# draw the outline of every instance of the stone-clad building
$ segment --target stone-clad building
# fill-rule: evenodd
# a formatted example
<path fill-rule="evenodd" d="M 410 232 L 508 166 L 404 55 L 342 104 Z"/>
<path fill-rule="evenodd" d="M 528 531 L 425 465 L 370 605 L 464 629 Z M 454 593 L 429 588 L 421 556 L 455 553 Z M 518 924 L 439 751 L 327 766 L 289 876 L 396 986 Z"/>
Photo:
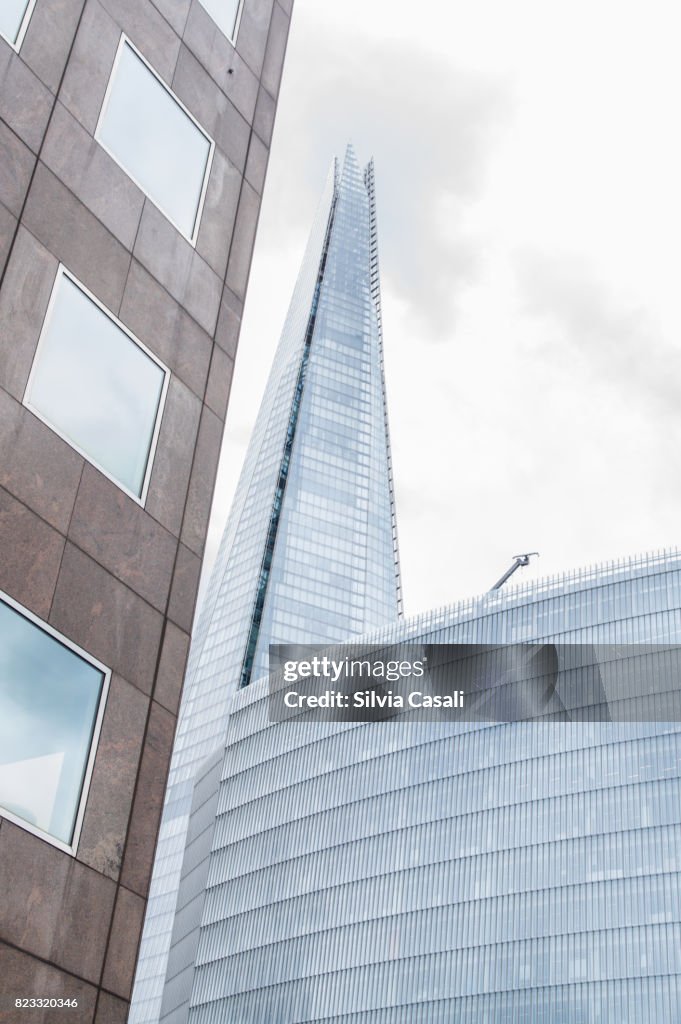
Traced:
<path fill-rule="evenodd" d="M 10 0 L 0 8 L 0 893 L 0 1011 L 4 1020 L 122 1024 L 126 1019 L 193 616 L 200 568 L 293 0 L 57 0 Z M 52 1000 L 48 1008 L 17 1008 L 15 999 Z M 71 999 L 79 1003 L 69 1014 L 53 1003 Z"/>

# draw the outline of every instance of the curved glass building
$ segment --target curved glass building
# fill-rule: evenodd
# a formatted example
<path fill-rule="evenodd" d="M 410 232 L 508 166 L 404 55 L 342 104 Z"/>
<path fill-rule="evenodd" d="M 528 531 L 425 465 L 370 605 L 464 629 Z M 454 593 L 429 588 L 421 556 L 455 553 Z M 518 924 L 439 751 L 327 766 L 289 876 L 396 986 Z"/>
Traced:
<path fill-rule="evenodd" d="M 217 807 L 189 1015 L 190 1024 L 300 1024 L 313 1021 L 340 1024 L 530 1024 L 626 1024 L 681 1021 L 681 725 L 677 722 L 376 723 L 268 721 L 268 683 L 263 679 L 237 694 L 230 716 Z M 504 644 L 538 640 L 574 644 L 673 644 L 681 641 L 681 553 L 665 552 L 501 591 L 376 631 L 367 642 Z"/>

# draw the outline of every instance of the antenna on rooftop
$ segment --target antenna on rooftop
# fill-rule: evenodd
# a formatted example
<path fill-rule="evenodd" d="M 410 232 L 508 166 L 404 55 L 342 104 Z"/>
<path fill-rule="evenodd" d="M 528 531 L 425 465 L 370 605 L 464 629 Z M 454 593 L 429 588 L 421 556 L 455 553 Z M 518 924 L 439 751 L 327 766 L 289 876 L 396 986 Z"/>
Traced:
<path fill-rule="evenodd" d="M 500 589 L 504 584 L 513 574 L 518 568 L 528 566 L 532 556 L 539 556 L 539 552 L 532 552 L 513 556 L 514 561 L 510 567 L 492 587 L 491 591 Z"/>

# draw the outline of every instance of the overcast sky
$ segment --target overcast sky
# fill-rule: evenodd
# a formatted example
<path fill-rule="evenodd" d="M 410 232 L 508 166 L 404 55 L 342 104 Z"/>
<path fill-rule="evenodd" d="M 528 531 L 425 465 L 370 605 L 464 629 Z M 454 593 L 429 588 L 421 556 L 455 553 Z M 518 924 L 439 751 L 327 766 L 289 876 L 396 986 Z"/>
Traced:
<path fill-rule="evenodd" d="M 681 313 L 680 304 L 681 188 L 679 18 L 676 4 L 620 0 L 419 0 L 343 0 L 342 4 L 295 0 L 293 21 L 228 418 L 207 556 L 213 560 L 329 163 L 352 139 L 360 161 L 375 156 L 387 380 L 406 613 L 410 614 L 488 589 L 518 552 L 537 550 L 542 554 L 523 579 L 677 543 L 681 530 Z"/>

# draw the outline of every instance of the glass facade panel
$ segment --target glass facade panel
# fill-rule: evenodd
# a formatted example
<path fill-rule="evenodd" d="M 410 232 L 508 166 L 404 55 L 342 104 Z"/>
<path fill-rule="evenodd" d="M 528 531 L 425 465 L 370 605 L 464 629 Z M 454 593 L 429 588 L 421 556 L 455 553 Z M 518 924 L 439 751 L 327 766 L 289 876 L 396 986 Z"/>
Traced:
<path fill-rule="evenodd" d="M 234 41 L 236 33 L 243 0 L 200 0 L 201 5 L 205 8 L 220 29 L 230 41 Z"/>
<path fill-rule="evenodd" d="M 18 48 L 25 32 L 35 0 L 2 0 L 0 7 L 0 33 L 13 47 Z"/>
<path fill-rule="evenodd" d="M 91 461 L 135 497 L 142 498 L 151 468 L 150 457 L 158 428 L 168 372 L 67 274 L 59 272 L 26 393 L 26 404 Z"/>
<path fill-rule="evenodd" d="M 68 847 L 73 843 L 93 740 L 108 680 L 107 670 L 82 655 L 4 597 L 0 597 L 0 813 L 8 812 L 12 818 L 56 839 Z"/>
<path fill-rule="evenodd" d="M 160 209 L 187 238 L 193 241 L 198 231 L 201 210 L 212 154 L 212 142 L 174 96 L 124 38 L 118 54 L 96 132 L 96 138 Z"/>

